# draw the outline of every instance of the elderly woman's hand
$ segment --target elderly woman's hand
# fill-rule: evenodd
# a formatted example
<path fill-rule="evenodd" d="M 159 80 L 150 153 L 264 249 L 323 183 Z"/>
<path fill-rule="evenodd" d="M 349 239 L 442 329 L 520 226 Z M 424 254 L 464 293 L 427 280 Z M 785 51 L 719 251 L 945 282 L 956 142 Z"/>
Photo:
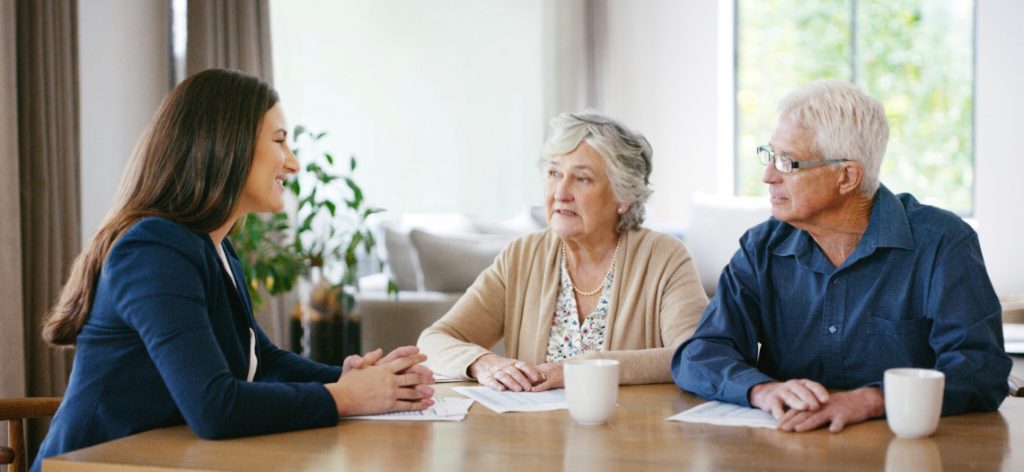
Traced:
<path fill-rule="evenodd" d="M 545 374 L 540 369 L 525 362 L 492 354 L 487 354 L 474 361 L 469 368 L 469 374 L 481 384 L 499 391 L 510 390 L 518 392 L 529 391 L 536 391 L 534 385 L 542 384 L 547 379 Z"/>
<path fill-rule="evenodd" d="M 541 372 L 542 377 L 544 381 L 532 387 L 531 391 L 537 392 L 552 389 L 564 387 L 564 379 L 562 365 L 559 361 L 555 363 L 546 363 L 536 366 L 536 369 Z"/>

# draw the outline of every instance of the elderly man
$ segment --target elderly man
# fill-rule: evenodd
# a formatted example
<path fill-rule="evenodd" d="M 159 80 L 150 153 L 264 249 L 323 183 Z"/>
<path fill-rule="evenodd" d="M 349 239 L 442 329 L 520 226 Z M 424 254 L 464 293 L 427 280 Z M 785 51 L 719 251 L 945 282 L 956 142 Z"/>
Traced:
<path fill-rule="evenodd" d="M 820 81 L 798 88 L 780 103 L 780 117 L 770 144 L 757 149 L 761 162 L 767 165 L 763 178 L 769 189 L 773 218 L 747 231 L 740 240 L 740 248 L 721 275 L 717 294 L 705 311 L 694 336 L 676 349 L 671 368 L 677 385 L 702 397 L 754 407 L 773 413 L 783 431 L 809 431 L 830 423 L 830 431 L 884 415 L 883 373 L 887 368 L 912 366 L 938 369 L 946 374 L 943 414 L 996 410 L 1006 395 L 1011 361 L 1004 351 L 1000 307 L 984 265 L 976 233 L 956 215 L 918 202 L 911 194 L 895 195 L 877 180 L 888 137 L 888 126 L 881 103 L 845 81 Z"/>

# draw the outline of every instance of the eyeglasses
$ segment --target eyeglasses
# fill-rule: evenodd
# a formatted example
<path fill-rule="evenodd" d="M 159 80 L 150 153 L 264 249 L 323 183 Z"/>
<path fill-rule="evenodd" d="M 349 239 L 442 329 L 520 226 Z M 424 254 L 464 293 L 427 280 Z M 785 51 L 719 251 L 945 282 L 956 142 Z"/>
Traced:
<path fill-rule="evenodd" d="M 810 161 L 795 161 L 791 158 L 782 154 L 777 154 L 770 145 L 762 145 L 757 148 L 757 153 L 760 161 L 763 165 L 767 165 L 774 160 L 775 167 L 780 173 L 790 174 L 796 169 L 820 166 L 850 161 L 849 159 L 834 159 Z"/>

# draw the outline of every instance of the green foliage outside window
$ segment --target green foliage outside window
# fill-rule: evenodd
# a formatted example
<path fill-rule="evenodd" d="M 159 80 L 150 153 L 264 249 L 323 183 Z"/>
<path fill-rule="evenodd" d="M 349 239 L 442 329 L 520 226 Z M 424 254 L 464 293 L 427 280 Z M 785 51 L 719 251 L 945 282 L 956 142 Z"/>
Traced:
<path fill-rule="evenodd" d="M 823 0 L 811 2 L 795 0 L 737 0 L 737 112 L 736 188 L 739 195 L 766 195 L 766 186 L 760 181 L 763 170 L 755 155 L 756 146 L 767 143 L 775 127 L 777 103 L 784 95 L 801 84 L 818 79 L 833 78 L 852 80 L 884 103 L 890 126 L 890 138 L 880 180 L 895 192 L 910 192 L 925 202 L 968 215 L 973 209 L 974 0 Z"/>

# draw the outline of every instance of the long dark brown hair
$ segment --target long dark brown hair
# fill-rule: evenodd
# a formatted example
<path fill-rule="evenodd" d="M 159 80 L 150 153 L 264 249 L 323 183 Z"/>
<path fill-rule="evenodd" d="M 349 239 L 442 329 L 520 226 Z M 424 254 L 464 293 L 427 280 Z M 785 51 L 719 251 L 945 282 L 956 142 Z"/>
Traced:
<path fill-rule="evenodd" d="M 89 245 L 74 261 L 69 278 L 43 326 L 43 337 L 47 342 L 57 345 L 73 345 L 89 316 L 100 271 L 110 249 L 123 233 L 143 217 L 159 216 L 176 222 L 198 233 L 208 233 L 224 224 L 235 208 L 251 166 L 258 133 L 264 116 L 278 101 L 277 93 L 264 81 L 235 71 L 211 69 L 193 75 L 180 83 L 164 100 L 138 143 L 122 178 L 115 202 Z"/>

